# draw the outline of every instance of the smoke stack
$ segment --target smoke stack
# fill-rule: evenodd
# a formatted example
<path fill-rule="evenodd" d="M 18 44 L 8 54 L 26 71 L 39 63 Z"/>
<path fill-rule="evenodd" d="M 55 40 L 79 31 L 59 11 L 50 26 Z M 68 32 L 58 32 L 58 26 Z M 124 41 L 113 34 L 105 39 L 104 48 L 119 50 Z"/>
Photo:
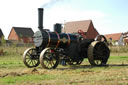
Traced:
<path fill-rule="evenodd" d="M 43 10 L 45 9 L 41 8 L 38 8 L 38 27 L 40 31 L 43 31 Z"/>

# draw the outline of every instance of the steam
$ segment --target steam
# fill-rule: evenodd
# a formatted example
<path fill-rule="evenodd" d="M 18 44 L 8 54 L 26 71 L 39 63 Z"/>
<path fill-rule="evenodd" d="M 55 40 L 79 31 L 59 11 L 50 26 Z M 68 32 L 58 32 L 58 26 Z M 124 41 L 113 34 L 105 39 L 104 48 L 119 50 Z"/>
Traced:
<path fill-rule="evenodd" d="M 63 0 L 48 0 L 50 1 L 46 3 L 41 6 L 41 7 L 45 8 L 48 8 L 59 2 L 65 1 Z"/>

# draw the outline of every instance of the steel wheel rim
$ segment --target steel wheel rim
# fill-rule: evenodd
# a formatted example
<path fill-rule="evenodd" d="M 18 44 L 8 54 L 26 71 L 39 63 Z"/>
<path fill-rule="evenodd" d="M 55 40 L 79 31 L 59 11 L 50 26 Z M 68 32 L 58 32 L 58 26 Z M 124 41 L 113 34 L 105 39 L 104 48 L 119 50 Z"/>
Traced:
<path fill-rule="evenodd" d="M 98 66 L 105 65 L 106 64 L 109 57 L 110 52 L 106 44 L 102 42 L 96 41 L 95 41 L 91 43 L 88 49 L 88 59 L 91 65 Z"/>
<path fill-rule="evenodd" d="M 43 58 L 44 62 L 44 64 L 45 64 L 47 68 L 52 68 L 55 64 L 57 62 L 56 59 L 53 59 L 55 58 L 50 56 L 56 55 L 55 54 L 54 52 L 54 54 L 50 54 L 49 50 L 50 52 L 50 49 L 48 50 L 47 51 L 44 55 L 46 57 Z M 51 57 L 50 59 L 49 57 L 50 57 Z M 49 54 L 46 54 L 47 53 Z"/>
<path fill-rule="evenodd" d="M 39 65 L 39 57 L 36 53 L 36 49 L 32 48 L 27 49 L 24 53 L 23 57 L 23 61 L 26 66 L 30 68 L 33 67 L 35 67 Z"/>
<path fill-rule="evenodd" d="M 96 46 L 94 48 L 94 53 L 93 51 L 94 54 L 94 61 L 96 65 L 101 65 L 106 62 L 103 62 L 107 55 L 106 52 L 106 48 L 105 44 L 98 42 L 100 43 L 96 44 Z M 95 59 L 96 56 L 98 58 Z M 96 55 L 95 53 L 96 51 Z M 96 48 L 98 49 L 95 49 Z"/>
<path fill-rule="evenodd" d="M 104 42 L 107 46 L 108 44 L 107 40 L 104 35 L 97 35 L 95 39 L 93 40 L 103 42 Z"/>
<path fill-rule="evenodd" d="M 40 60 L 42 67 L 48 69 L 52 69 L 56 68 L 59 62 L 59 60 L 55 52 L 51 52 L 53 53 L 49 52 L 52 50 L 49 48 L 47 48 L 43 50 L 40 56 Z"/>

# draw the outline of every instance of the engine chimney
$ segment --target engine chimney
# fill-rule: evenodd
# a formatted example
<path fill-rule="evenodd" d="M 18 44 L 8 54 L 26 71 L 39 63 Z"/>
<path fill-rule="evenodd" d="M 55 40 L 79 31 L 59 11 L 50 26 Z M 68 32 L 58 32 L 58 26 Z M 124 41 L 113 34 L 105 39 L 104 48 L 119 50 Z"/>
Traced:
<path fill-rule="evenodd" d="M 43 31 L 43 10 L 45 9 L 41 8 L 38 8 L 38 27 L 41 32 Z"/>

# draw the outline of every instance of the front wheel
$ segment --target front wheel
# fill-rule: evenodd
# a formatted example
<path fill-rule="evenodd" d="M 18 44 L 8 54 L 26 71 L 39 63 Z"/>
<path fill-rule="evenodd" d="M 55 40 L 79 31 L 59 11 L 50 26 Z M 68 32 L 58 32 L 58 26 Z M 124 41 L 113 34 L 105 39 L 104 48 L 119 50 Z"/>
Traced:
<path fill-rule="evenodd" d="M 54 69 L 58 66 L 59 62 L 59 57 L 57 55 L 55 50 L 50 48 L 46 48 L 41 52 L 40 57 L 40 63 L 43 68 L 48 69 Z"/>
<path fill-rule="evenodd" d="M 39 54 L 38 56 L 35 48 L 30 48 L 26 50 L 23 55 L 23 61 L 25 65 L 29 68 L 36 67 L 40 64 L 39 59 Z"/>

